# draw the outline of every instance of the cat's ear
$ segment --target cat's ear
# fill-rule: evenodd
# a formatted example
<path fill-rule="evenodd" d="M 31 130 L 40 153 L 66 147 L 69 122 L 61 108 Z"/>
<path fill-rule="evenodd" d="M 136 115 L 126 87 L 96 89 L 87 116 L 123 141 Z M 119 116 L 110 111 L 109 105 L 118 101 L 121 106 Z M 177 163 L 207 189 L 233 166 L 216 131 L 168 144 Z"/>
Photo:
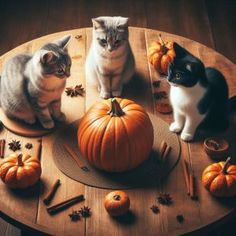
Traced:
<path fill-rule="evenodd" d="M 125 17 L 119 17 L 119 21 L 117 27 L 119 29 L 127 29 L 128 27 L 129 18 Z"/>
<path fill-rule="evenodd" d="M 103 17 L 98 17 L 96 18 L 92 18 L 92 21 L 93 27 L 95 30 L 99 29 L 103 29 L 105 25 L 104 21 L 105 20 L 101 18 Z"/>
<path fill-rule="evenodd" d="M 55 53 L 51 51 L 43 51 L 40 57 L 40 62 L 43 64 L 51 64 L 55 63 L 55 62 L 57 59 L 57 57 Z"/>
<path fill-rule="evenodd" d="M 203 77 L 205 76 L 205 68 L 203 64 L 203 62 L 202 64 L 199 60 L 199 62 L 187 62 L 185 66 L 187 70 L 196 75 L 196 76 Z"/>
<path fill-rule="evenodd" d="M 182 58 L 187 55 L 187 51 L 182 47 L 178 44 L 174 42 L 173 46 L 176 56 L 177 59 Z"/>
<path fill-rule="evenodd" d="M 54 41 L 53 43 L 59 46 L 60 48 L 65 49 L 66 49 L 71 38 L 71 35 L 67 35 L 65 36 L 64 36 L 61 38 Z"/>

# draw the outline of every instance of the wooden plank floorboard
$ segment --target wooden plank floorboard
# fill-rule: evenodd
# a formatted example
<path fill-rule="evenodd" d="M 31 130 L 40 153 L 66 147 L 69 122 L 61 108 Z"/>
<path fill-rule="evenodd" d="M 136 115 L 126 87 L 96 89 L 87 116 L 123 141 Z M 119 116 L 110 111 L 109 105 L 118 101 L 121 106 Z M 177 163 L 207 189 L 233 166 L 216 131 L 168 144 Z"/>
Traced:
<path fill-rule="evenodd" d="M 0 235 L 3 236 L 20 236 L 21 234 L 20 230 L 17 228 L 4 221 L 4 220 L 0 218 Z"/>
<path fill-rule="evenodd" d="M 236 63 L 236 47 L 235 43 L 236 39 L 236 26 L 235 28 L 236 22 L 235 12 L 236 8 L 236 1 L 232 0 L 225 0 L 227 1 L 217 0 L 213 1 L 209 0 L 205 0 L 206 4 L 207 13 L 209 18 L 210 25 L 212 29 L 213 37 L 215 42 L 216 50 L 218 51 L 227 57 L 235 63 Z"/>
<path fill-rule="evenodd" d="M 205 7 L 204 0 L 194 1 L 196 0 L 187 0 L 170 1 L 162 0 L 158 1 L 152 0 L 154 1 L 146 1 L 146 12 L 148 25 L 148 28 L 156 29 L 174 34 L 180 35 L 194 40 L 204 44 L 210 47 L 214 47 L 214 44 L 208 19 L 207 13 Z"/>
<path fill-rule="evenodd" d="M 1 0 L 2 7 L 0 10 L 1 16 L 1 20 L 0 35 L 5 35 L 1 37 L 0 44 L 0 55 L 19 45 L 30 40 L 41 36 L 46 33 L 45 29 L 45 24 L 48 19 L 47 7 L 47 1 L 29 1 L 25 0 L 19 1 L 5 1 Z"/>

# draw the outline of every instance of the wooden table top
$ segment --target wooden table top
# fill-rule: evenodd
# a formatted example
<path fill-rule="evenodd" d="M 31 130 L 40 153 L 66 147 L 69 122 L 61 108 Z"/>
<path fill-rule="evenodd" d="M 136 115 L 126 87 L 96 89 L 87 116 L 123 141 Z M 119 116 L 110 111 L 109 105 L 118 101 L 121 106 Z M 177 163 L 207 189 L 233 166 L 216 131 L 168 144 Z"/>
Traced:
<path fill-rule="evenodd" d="M 115 220 L 108 215 L 103 206 L 103 200 L 109 190 L 95 188 L 84 185 L 69 178 L 57 169 L 52 159 L 52 146 L 54 134 L 42 137 L 42 145 L 41 162 L 43 171 L 40 183 L 28 191 L 11 191 L 1 181 L 0 186 L 0 209 L 3 217 L 19 226 L 32 228 L 49 234 L 80 235 L 107 235 L 108 229 L 110 235 L 142 235 L 171 234 L 176 235 L 208 228 L 232 215 L 235 204 L 234 198 L 226 201 L 213 198 L 203 187 L 200 180 L 203 169 L 212 162 L 205 153 L 202 147 L 202 141 L 187 143 L 181 142 L 182 154 L 191 160 L 197 181 L 199 201 L 193 201 L 187 196 L 182 167 L 180 164 L 172 171 L 165 183 L 154 188 L 131 189 L 126 191 L 130 195 L 132 216 L 123 220 Z M 21 52 L 33 52 L 42 45 L 66 34 L 72 34 L 73 36 L 68 48 L 73 61 L 71 75 L 67 82 L 67 87 L 81 84 L 85 87 L 86 93 L 84 97 L 70 98 L 63 94 L 62 110 L 66 113 L 68 123 L 80 118 L 91 105 L 100 99 L 97 91 L 86 83 L 84 71 L 85 60 L 91 41 L 91 28 L 83 28 L 51 34 L 28 42 L 14 49 L 0 57 L 0 69 L 4 62 L 14 55 Z M 152 83 L 161 78 L 147 62 L 147 47 L 158 38 L 159 31 L 141 28 L 130 27 L 130 40 L 136 62 L 136 69 L 139 79 L 139 83 L 133 82 L 134 87 L 127 96 L 145 107 L 147 111 L 155 114 L 167 122 L 171 122 L 173 116 L 160 114 L 156 111 Z M 191 40 L 172 34 L 161 32 L 164 39 L 178 42 L 203 61 L 206 66 L 213 66 L 219 69 L 225 76 L 229 85 L 230 95 L 236 94 L 236 66 L 226 58 L 213 50 Z M 56 215 L 52 216 L 47 213 L 46 208 L 42 201 L 49 188 L 58 177 L 62 184 L 53 200 L 53 204 L 79 194 L 84 194 L 86 200 Z M 173 199 L 173 204 L 167 207 L 160 205 L 160 214 L 153 214 L 150 209 L 153 204 L 157 204 L 157 196 L 160 191 L 169 193 Z M 88 205 L 92 211 L 92 217 L 75 222 L 71 222 L 68 216 L 72 209 L 76 210 L 83 205 Z M 20 137 L 4 129 L 0 134 L 0 138 L 5 138 L 8 142 L 14 139 L 21 140 L 23 152 L 25 143 L 30 142 L 35 146 L 29 153 L 35 154 L 38 145 L 37 138 L 32 139 Z M 178 223 L 175 217 L 181 213 L 185 219 L 183 224 Z M 163 89 L 168 89 L 168 85 L 163 84 Z M 6 157 L 11 151 L 6 148 Z M 80 39 L 76 39 L 75 35 L 81 35 Z"/>

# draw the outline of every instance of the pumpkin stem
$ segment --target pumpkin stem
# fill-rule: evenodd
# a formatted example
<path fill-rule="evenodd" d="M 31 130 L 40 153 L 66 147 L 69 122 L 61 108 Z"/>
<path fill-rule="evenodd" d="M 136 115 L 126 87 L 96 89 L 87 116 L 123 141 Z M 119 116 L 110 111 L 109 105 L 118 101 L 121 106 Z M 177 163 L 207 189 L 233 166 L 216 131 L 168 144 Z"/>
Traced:
<path fill-rule="evenodd" d="M 114 195 L 113 198 L 114 200 L 119 201 L 121 199 L 120 195 Z"/>
<path fill-rule="evenodd" d="M 231 157 L 228 157 L 224 164 L 223 169 L 222 167 L 222 172 L 225 176 L 227 174 L 227 170 L 226 170 L 231 159 Z"/>
<path fill-rule="evenodd" d="M 17 157 L 17 165 L 19 166 L 23 166 L 24 165 L 22 159 L 23 155 L 21 154 L 20 153 Z"/>
<path fill-rule="evenodd" d="M 112 98 L 111 101 L 111 108 L 109 112 L 108 113 L 109 115 L 119 117 L 123 115 L 124 115 L 124 113 L 122 109 L 119 104 L 115 98 Z"/>
<path fill-rule="evenodd" d="M 159 36 L 159 41 L 161 44 L 161 50 L 163 54 L 166 54 L 168 50 L 168 49 L 165 45 L 165 43 L 162 38 L 161 34 L 159 34 L 158 38 Z"/>

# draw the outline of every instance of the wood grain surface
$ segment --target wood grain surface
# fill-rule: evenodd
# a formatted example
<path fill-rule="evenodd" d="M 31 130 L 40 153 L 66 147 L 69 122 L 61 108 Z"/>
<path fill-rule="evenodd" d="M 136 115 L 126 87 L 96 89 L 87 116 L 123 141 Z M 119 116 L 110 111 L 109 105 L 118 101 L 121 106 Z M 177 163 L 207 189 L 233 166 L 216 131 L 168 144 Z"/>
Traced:
<path fill-rule="evenodd" d="M 202 140 L 190 144 L 182 143 L 182 154 L 192 162 L 197 181 L 199 196 L 199 201 L 192 201 L 186 194 L 182 167 L 180 163 L 165 181 L 155 188 L 134 189 L 127 191 L 131 199 L 131 213 L 123 219 L 114 219 L 108 216 L 103 206 L 104 197 L 110 191 L 86 186 L 70 179 L 61 173 L 54 164 L 52 156 L 52 148 L 54 133 L 43 138 L 41 160 L 43 171 L 40 183 L 30 190 L 23 192 L 8 190 L 4 184 L 0 183 L 1 198 L 0 203 L 1 208 L 4 213 L 15 220 L 38 230 L 52 234 L 77 235 L 106 235 L 108 231 L 110 235 L 155 235 L 157 231 L 161 235 L 175 235 L 195 231 L 208 226 L 217 222 L 233 214 L 233 205 L 236 201 L 230 201 L 226 203 L 210 196 L 208 192 L 201 186 L 200 179 L 202 171 L 211 161 L 202 150 Z M 133 80 L 128 86 L 133 87 L 133 92 L 124 95 L 144 106 L 146 110 L 159 116 L 167 122 L 172 121 L 172 115 L 160 115 L 156 110 L 156 105 L 152 94 L 153 90 L 151 84 L 160 77 L 147 62 L 147 49 L 153 41 L 157 39 L 158 34 L 162 33 L 164 39 L 175 41 L 181 44 L 194 54 L 202 59 L 206 64 L 219 68 L 224 74 L 230 87 L 230 94 L 236 94 L 236 81 L 232 78 L 236 73 L 236 66 L 227 59 L 213 50 L 202 45 L 192 40 L 171 34 L 149 29 L 130 27 L 130 40 L 136 62 L 136 74 Z M 66 34 L 72 34 L 72 39 L 69 46 L 69 51 L 73 61 L 71 77 L 67 80 L 67 86 L 74 86 L 81 83 L 85 87 L 86 93 L 84 97 L 69 98 L 63 94 L 63 110 L 67 115 L 67 122 L 69 123 L 81 117 L 90 105 L 100 100 L 97 90 L 86 83 L 84 73 L 84 63 L 91 40 L 91 28 L 84 28 L 52 34 L 29 42 L 3 55 L 0 59 L 1 65 L 11 56 L 20 52 L 33 52 L 43 44 Z M 48 190 L 56 179 L 60 179 L 62 184 L 51 204 L 53 204 L 79 194 L 85 194 L 85 203 L 80 203 L 52 217 L 47 213 L 43 200 Z M 156 199 L 160 191 L 170 193 L 173 198 L 172 207 L 160 206 L 160 214 L 156 215 L 151 212 L 150 206 L 157 203 Z M 92 217 L 75 222 L 71 222 L 68 215 L 73 209 L 76 210 L 87 204 L 92 210 Z M 13 139 L 21 140 L 22 148 L 27 141 L 33 143 L 32 155 L 37 151 L 38 139 L 29 139 L 20 137 L 5 130 L 0 133 L 0 138 L 5 138 L 8 142 Z M 175 220 L 177 214 L 183 214 L 186 220 L 182 225 Z M 75 39 L 76 35 L 82 35 L 81 40 Z M 168 86 L 163 82 L 164 89 L 168 91 Z M 8 147 L 5 154 L 9 153 Z"/>

